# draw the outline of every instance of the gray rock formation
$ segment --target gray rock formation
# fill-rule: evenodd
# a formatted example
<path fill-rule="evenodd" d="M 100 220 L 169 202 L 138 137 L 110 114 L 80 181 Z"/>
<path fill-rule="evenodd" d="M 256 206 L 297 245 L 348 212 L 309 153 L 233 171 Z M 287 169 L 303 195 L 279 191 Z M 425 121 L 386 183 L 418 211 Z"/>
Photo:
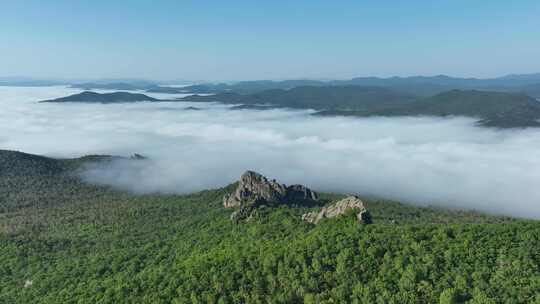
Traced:
<path fill-rule="evenodd" d="M 318 195 L 313 191 L 305 186 L 296 184 L 297 185 L 291 185 L 286 188 L 286 193 L 285 200 L 288 201 L 317 201 L 318 199 Z"/>
<path fill-rule="evenodd" d="M 223 199 L 223 204 L 225 208 L 239 207 L 244 204 L 252 202 L 256 200 L 261 200 L 270 203 L 277 203 L 279 204 L 292 202 L 315 201 L 319 199 L 315 192 L 304 186 L 300 185 L 294 185 L 288 186 L 279 183 L 275 180 L 269 180 L 261 174 L 251 171 L 246 171 L 240 178 L 238 187 L 234 193 L 230 195 L 225 195 Z"/>
<path fill-rule="evenodd" d="M 279 183 L 275 180 L 270 180 L 258 173 L 251 171 L 246 171 L 241 177 L 239 181 L 238 186 L 234 193 L 223 196 L 223 206 L 226 208 L 238 208 L 238 210 L 231 214 L 231 219 L 236 221 L 252 217 L 258 207 L 262 205 L 296 204 L 311 203 L 317 201 L 318 197 L 316 193 L 310 189 L 302 185 L 294 185 L 288 186 Z"/>
<path fill-rule="evenodd" d="M 257 212 L 257 208 L 262 205 L 263 205 L 267 202 L 262 199 L 258 198 L 253 201 L 252 202 L 241 205 L 236 211 L 231 214 L 230 219 L 237 222 L 238 221 L 246 219 L 248 220 Z"/>
<path fill-rule="evenodd" d="M 357 216 L 359 223 L 370 223 L 371 219 L 365 207 L 363 202 L 356 196 L 349 196 L 341 200 L 328 207 L 324 207 L 321 211 L 317 212 L 313 212 L 307 213 L 302 216 L 302 220 L 308 221 L 308 222 L 316 224 L 321 220 L 325 218 L 330 218 L 338 216 L 343 214 L 351 210 L 358 211 Z"/>

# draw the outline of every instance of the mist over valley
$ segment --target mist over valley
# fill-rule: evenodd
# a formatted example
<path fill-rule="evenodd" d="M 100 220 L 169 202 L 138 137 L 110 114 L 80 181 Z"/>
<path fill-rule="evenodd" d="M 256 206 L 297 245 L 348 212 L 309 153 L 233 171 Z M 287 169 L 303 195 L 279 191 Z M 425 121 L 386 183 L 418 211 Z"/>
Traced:
<path fill-rule="evenodd" d="M 537 155 L 540 147 L 540 130 L 533 128 L 501 130 L 476 126 L 474 119 L 462 117 L 370 117 L 366 118 L 313 116 L 314 110 L 270 109 L 263 110 L 235 109 L 234 104 L 179 102 L 100 104 L 77 103 L 45 104 L 36 101 L 74 94 L 82 90 L 64 87 L 2 87 L 0 93 L 2 103 L 0 143 L 1 148 L 62 158 L 96 154 L 128 156 L 138 152 L 148 158 L 143 161 L 118 160 L 112 164 L 88 166 L 81 176 L 88 182 L 109 185 L 136 193 L 188 193 L 226 185 L 246 170 L 255 170 L 287 182 L 302 182 L 319 191 L 371 195 L 417 204 L 466 209 L 531 218 L 540 218 L 540 189 L 535 186 L 540 177 L 540 158 L 530 156 Z M 148 93 L 153 98 L 164 98 L 158 93 Z M 195 106 L 199 111 L 187 110 Z"/>

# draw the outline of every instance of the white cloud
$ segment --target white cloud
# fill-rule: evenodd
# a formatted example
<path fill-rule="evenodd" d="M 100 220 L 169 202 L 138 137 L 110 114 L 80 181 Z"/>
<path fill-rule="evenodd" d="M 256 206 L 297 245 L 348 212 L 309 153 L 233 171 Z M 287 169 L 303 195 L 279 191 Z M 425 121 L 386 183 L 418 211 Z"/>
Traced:
<path fill-rule="evenodd" d="M 287 183 L 304 183 L 318 190 L 368 194 L 423 204 L 475 209 L 540 219 L 540 129 L 498 131 L 493 129 L 475 127 L 472 120 L 464 118 L 441 119 L 433 118 L 325 118 L 310 116 L 310 111 L 273 110 L 263 111 L 233 111 L 221 104 L 166 103 L 100 104 L 36 104 L 37 100 L 63 96 L 79 91 L 60 87 L 50 88 L 0 88 L 0 148 L 16 150 L 59 157 L 75 157 L 86 154 L 107 154 L 126 155 L 140 153 L 151 158 L 141 162 L 120 161 L 109 167 L 93 167 L 84 175 L 90 181 L 109 184 L 139 192 L 153 192 L 182 193 L 225 185 L 235 180 L 245 169 L 252 169 Z M 185 111 L 189 105 L 205 109 L 201 111 Z"/>

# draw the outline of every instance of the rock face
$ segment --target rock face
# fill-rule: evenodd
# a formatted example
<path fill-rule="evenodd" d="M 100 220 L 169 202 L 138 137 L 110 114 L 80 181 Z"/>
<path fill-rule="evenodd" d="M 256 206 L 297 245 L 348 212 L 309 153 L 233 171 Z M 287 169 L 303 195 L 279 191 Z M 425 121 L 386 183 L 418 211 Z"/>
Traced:
<path fill-rule="evenodd" d="M 316 224 L 321 220 L 325 218 L 330 218 L 338 216 L 343 214 L 351 210 L 358 211 L 357 216 L 359 222 L 367 224 L 371 222 L 370 216 L 365 207 L 363 202 L 356 196 L 350 196 L 341 200 L 330 206 L 324 208 L 319 212 L 313 212 L 307 213 L 302 216 L 302 220 L 308 221 L 308 222 Z"/>
<path fill-rule="evenodd" d="M 288 201 L 316 201 L 318 200 L 318 196 L 315 192 L 308 188 L 302 185 L 297 184 L 295 185 L 291 185 L 287 187 L 286 195 L 285 200 Z"/>
<path fill-rule="evenodd" d="M 287 203 L 293 201 L 299 202 L 306 201 L 314 201 L 318 200 L 317 193 L 302 185 L 294 185 L 288 186 L 279 183 L 275 180 L 269 180 L 261 174 L 251 171 L 246 171 L 240 178 L 238 187 L 232 195 L 225 195 L 223 199 L 223 204 L 225 208 L 238 207 L 245 203 L 250 203 L 256 200 L 264 201 L 270 203 Z"/>
<path fill-rule="evenodd" d="M 295 204 L 307 203 L 317 201 L 318 197 L 316 193 L 310 189 L 302 185 L 294 185 L 288 186 L 279 183 L 275 180 L 270 180 L 258 173 L 251 171 L 246 171 L 241 177 L 237 188 L 234 193 L 223 196 L 223 206 L 226 208 L 232 208 L 239 207 L 231 216 L 231 220 L 239 220 L 249 218 L 253 215 L 257 207 L 264 205 Z"/>

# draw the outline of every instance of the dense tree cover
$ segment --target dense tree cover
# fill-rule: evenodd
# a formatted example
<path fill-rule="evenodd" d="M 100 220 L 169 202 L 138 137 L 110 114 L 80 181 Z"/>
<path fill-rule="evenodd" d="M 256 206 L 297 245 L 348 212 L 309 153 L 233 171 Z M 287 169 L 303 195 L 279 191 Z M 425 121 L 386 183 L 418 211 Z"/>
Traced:
<path fill-rule="evenodd" d="M 465 116 L 479 119 L 480 125 L 503 128 L 524 127 L 540 127 L 540 103 L 535 99 L 524 94 L 470 90 L 453 90 L 445 92 L 426 98 L 416 98 L 406 94 L 384 88 L 376 87 L 346 86 L 328 86 L 326 87 L 298 87 L 288 90 L 268 90 L 251 94 L 241 94 L 229 92 L 205 96 L 195 95 L 184 97 L 183 100 L 200 102 L 217 101 L 225 103 L 241 104 L 250 106 L 264 104 L 283 107 L 298 108 L 308 108 L 320 110 L 316 115 L 332 116 L 336 115 L 353 116 Z"/>
<path fill-rule="evenodd" d="M 316 115 L 335 116 L 333 115 L 352 116 L 453 116 L 465 116 L 479 119 L 479 124 L 485 126 L 504 128 L 527 127 L 540 127 L 540 103 L 533 98 L 522 94 L 497 92 L 477 91 L 472 90 L 468 91 L 452 90 L 447 92 L 441 93 L 431 97 L 418 100 L 418 101 L 390 108 L 370 110 L 371 111 L 359 110 L 348 111 L 336 110 L 321 111 Z"/>
<path fill-rule="evenodd" d="M 221 84 L 212 86 L 204 85 L 191 86 L 192 90 L 203 90 L 208 87 L 216 89 L 218 93 L 214 95 L 191 95 L 179 99 L 180 101 L 203 102 L 218 102 L 241 105 L 230 109 L 266 109 L 281 107 L 318 110 L 317 115 L 333 116 L 338 115 L 353 116 L 464 116 L 477 119 L 480 125 L 492 127 L 507 128 L 540 127 L 540 103 L 534 98 L 523 93 L 527 91 L 535 93 L 540 87 L 539 83 L 528 83 L 523 87 L 515 87 L 513 91 L 509 92 L 497 87 L 479 90 L 471 90 L 469 85 L 465 85 L 469 80 L 438 78 L 430 79 L 428 90 L 434 86 L 437 91 L 444 82 L 468 89 L 456 89 L 441 92 L 433 96 L 418 97 L 423 94 L 412 94 L 400 87 L 410 80 L 412 86 L 417 86 L 428 77 L 400 79 L 379 79 L 365 78 L 353 80 L 347 85 L 334 82 L 329 83 L 305 80 L 276 82 L 270 81 L 245 82 L 234 85 Z M 161 101 L 139 93 L 120 92 L 100 94 L 92 92 L 81 93 L 42 102 L 97 102 L 102 103 L 156 101 Z M 187 88 L 178 88 L 156 87 L 147 91 L 157 92 L 180 93 L 176 90 L 187 90 Z M 374 84 L 370 86 L 361 86 L 357 83 Z M 276 87 L 271 89 L 255 89 L 264 87 Z M 376 86 L 385 83 L 389 86 Z M 228 90 L 228 87 L 238 88 Z M 247 87 L 247 92 L 241 89 Z M 109 84 L 113 86 L 122 84 Z"/>
<path fill-rule="evenodd" d="M 2 207 L 17 197 L 17 204 L 0 210 L 0 303 L 540 303 L 540 223 L 468 212 L 416 207 L 377 199 L 365 200 L 375 224 L 359 226 L 353 213 L 314 225 L 301 221 L 301 214 L 314 208 L 300 207 L 262 207 L 250 221 L 237 224 L 228 219 L 231 211 L 221 207 L 222 196 L 234 189 L 234 185 L 187 195 L 131 195 L 106 188 L 86 185 L 68 173 L 75 161 L 57 161 L 69 168 L 52 174 L 28 173 L 15 185 L 2 182 L 8 177 L 1 175 L 0 194 L 14 187 L 18 190 L 0 198 Z M 323 204 L 339 199 L 340 195 L 322 194 Z M 17 154 L 14 161 L 24 161 L 27 157 Z"/>
<path fill-rule="evenodd" d="M 466 116 L 480 118 L 480 124 L 487 126 L 499 127 L 503 128 L 508 127 L 536 127 L 540 126 L 540 103 L 536 100 L 526 95 L 520 94 L 497 92 L 475 91 L 466 91 L 455 90 L 442 93 L 429 98 L 423 99 L 405 106 L 368 113 L 367 115 L 392 116 L 412 116 L 416 115 L 435 116 L 446 116 L 450 115 L 459 116 Z"/>

